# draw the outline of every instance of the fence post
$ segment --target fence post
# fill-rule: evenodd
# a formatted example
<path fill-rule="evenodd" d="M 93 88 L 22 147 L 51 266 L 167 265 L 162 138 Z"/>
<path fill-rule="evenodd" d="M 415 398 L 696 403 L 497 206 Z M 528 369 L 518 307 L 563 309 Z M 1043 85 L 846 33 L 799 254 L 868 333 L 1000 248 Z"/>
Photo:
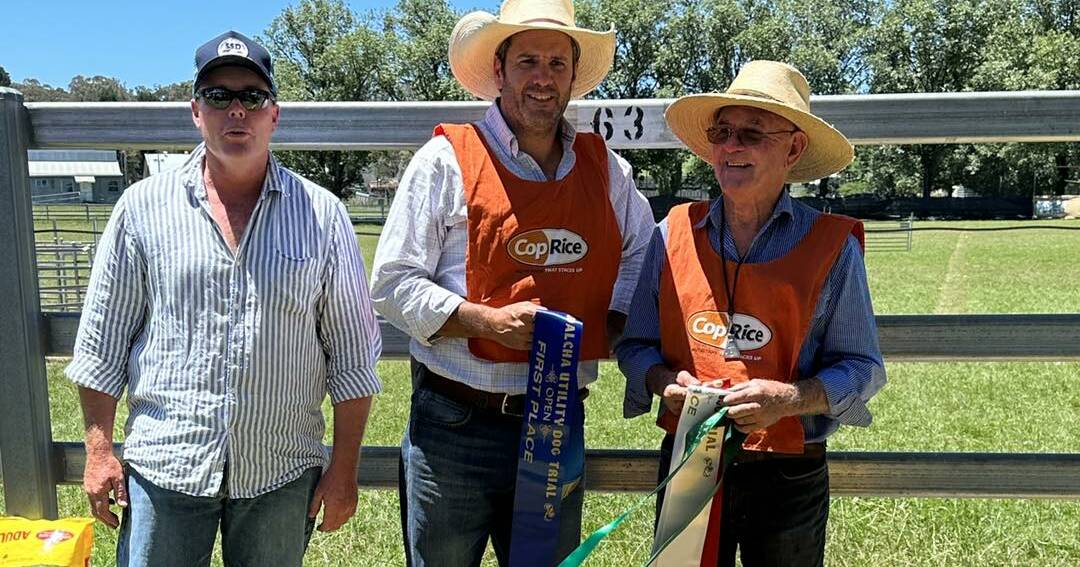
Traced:
<path fill-rule="evenodd" d="M 77 247 L 73 249 L 72 262 L 74 269 L 74 281 L 75 279 L 74 303 L 80 303 L 80 299 L 82 295 L 82 283 L 81 272 L 82 268 L 80 260 L 80 251 Z M 65 307 L 64 310 L 68 310 L 71 307 Z"/>
<path fill-rule="evenodd" d="M 907 251 L 911 251 L 913 244 L 914 215 L 910 212 L 908 220 L 907 242 L 906 243 L 907 247 Z"/>
<path fill-rule="evenodd" d="M 20 92 L 0 86 L 0 264 L 7 268 L 0 271 L 0 296 L 5 298 L 0 311 L 0 391 L 0 433 L 6 514 L 35 518 L 53 518 L 57 517 L 56 477 L 52 462 L 52 445 L 47 378 L 44 359 L 31 204 L 27 160 L 31 125 Z"/>

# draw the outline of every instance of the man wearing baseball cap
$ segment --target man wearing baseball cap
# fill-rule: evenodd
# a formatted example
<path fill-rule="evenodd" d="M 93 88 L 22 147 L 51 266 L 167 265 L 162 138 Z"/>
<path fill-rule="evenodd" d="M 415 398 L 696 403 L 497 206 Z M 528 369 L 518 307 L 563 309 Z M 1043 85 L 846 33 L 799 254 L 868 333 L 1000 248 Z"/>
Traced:
<path fill-rule="evenodd" d="M 599 32 L 575 27 L 571 0 L 506 0 L 498 15 L 478 11 L 462 17 L 452 33 L 449 48 L 450 67 L 462 86 L 479 98 L 494 101 L 480 122 L 465 125 L 443 124 L 436 128 L 434 137 L 416 153 L 402 178 L 374 259 L 372 296 L 380 313 L 411 336 L 414 393 L 402 449 L 403 533 L 410 566 L 450 567 L 478 565 L 490 538 L 500 565 L 542 565 L 569 554 L 579 543 L 583 488 L 578 475 L 562 491 L 557 531 L 537 542 L 550 557 L 511 557 L 511 533 L 519 519 L 515 495 L 529 357 L 536 311 L 546 308 L 569 313 L 584 323 L 577 387 L 583 389 L 597 378 L 598 360 L 609 356 L 609 342 L 621 332 L 643 253 L 654 226 L 650 208 L 635 187 L 630 165 L 608 149 L 598 135 L 578 132 L 562 117 L 570 99 L 584 96 L 602 81 L 614 61 L 614 31 Z M 570 423 L 574 435 L 581 433 L 582 422 Z"/>
<path fill-rule="evenodd" d="M 825 441 L 842 425 L 868 426 L 872 418 L 866 403 L 886 382 L 862 252 L 862 224 L 853 219 L 819 212 L 791 198 L 785 184 L 817 180 L 841 170 L 853 160 L 853 147 L 843 134 L 810 112 L 810 88 L 804 76 L 791 65 L 770 61 L 747 62 L 726 92 L 691 95 L 676 100 L 664 114 L 670 129 L 697 156 L 711 164 L 723 194 L 718 199 L 674 207 L 658 227 L 646 257 L 624 337 L 615 350 L 627 381 L 624 404 L 626 418 L 649 412 L 654 395 L 662 399 L 658 423 L 667 433 L 661 448 L 660 478 L 668 475 L 677 423 L 690 387 L 702 384 L 730 390 L 721 399 L 735 428 L 748 435 L 721 479 L 722 487 L 705 514 L 707 529 L 692 550 L 676 541 L 665 551 L 679 558 L 660 557 L 674 564 L 734 565 L 737 548 L 744 566 L 819 566 L 823 561 L 829 502 L 829 485 Z"/>
<path fill-rule="evenodd" d="M 120 526 L 116 557 L 119 566 L 207 566 L 220 529 L 224 564 L 300 566 L 318 512 L 324 512 L 320 530 L 331 531 L 342 525 L 356 511 L 356 461 L 372 397 L 382 387 L 374 371 L 382 343 L 368 296 L 363 264 L 346 209 L 335 196 L 279 165 L 268 148 L 279 117 L 272 61 L 265 47 L 232 30 L 198 48 L 191 115 L 204 140 L 182 167 L 144 179 L 124 192 L 99 243 L 68 377 L 79 386 L 87 451 L 84 484 L 93 515 L 110 527 Z M 116 403 L 126 388 L 129 413 L 122 463 L 111 452 Z M 321 404 L 328 392 L 334 405 L 334 449 L 327 465 L 322 443 L 324 428 Z M 123 510 L 121 521 L 109 507 L 114 500 Z"/>

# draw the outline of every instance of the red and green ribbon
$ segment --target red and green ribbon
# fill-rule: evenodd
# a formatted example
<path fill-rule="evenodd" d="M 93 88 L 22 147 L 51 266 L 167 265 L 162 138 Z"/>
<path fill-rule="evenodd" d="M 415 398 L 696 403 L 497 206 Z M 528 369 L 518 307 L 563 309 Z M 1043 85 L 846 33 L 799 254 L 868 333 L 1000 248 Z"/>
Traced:
<path fill-rule="evenodd" d="M 561 562 L 558 567 L 579 567 L 602 541 L 630 516 L 648 502 L 665 487 L 682 469 L 689 459 L 690 455 L 694 452 L 710 431 L 720 426 L 727 415 L 728 408 L 722 406 L 717 412 L 691 429 L 686 434 L 685 450 L 679 465 L 650 492 L 611 522 L 595 531 L 579 545 L 577 549 Z M 656 558 L 689 524 L 710 502 L 722 484 L 718 482 L 703 500 L 693 507 L 693 513 L 687 515 L 684 521 L 667 540 L 657 547 L 645 564 L 650 565 Z M 723 468 L 721 478 L 732 462 L 746 435 L 737 431 L 734 427 L 728 426 L 723 437 Z"/>

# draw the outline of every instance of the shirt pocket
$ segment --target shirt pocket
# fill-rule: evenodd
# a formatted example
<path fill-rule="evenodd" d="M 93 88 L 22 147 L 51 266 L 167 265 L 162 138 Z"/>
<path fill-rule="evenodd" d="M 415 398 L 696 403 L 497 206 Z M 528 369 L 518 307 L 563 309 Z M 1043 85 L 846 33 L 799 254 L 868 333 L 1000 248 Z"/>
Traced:
<path fill-rule="evenodd" d="M 304 233 L 309 231 L 301 231 L 297 234 L 291 234 L 287 227 L 279 227 L 275 235 L 274 248 L 281 257 L 291 262 L 290 266 L 299 267 L 303 265 L 314 257 L 315 240 L 312 235 Z"/>
<path fill-rule="evenodd" d="M 290 223 L 279 223 L 273 232 L 272 244 L 270 253 L 272 266 L 266 286 L 275 306 L 288 312 L 311 314 L 318 299 L 320 275 L 318 250 L 320 241 L 316 220 L 312 216 L 308 217 L 292 218 Z"/>

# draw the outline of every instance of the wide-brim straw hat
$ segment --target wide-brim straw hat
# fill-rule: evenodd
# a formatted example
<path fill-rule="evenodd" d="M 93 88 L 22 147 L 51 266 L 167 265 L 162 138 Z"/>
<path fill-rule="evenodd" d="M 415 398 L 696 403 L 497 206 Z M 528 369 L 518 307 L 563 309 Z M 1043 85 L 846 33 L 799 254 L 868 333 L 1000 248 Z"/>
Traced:
<path fill-rule="evenodd" d="M 748 106 L 765 110 L 786 118 L 806 134 L 809 143 L 801 158 L 789 173 L 786 181 L 790 183 L 806 182 L 826 177 L 843 169 L 854 159 L 854 149 L 849 140 L 831 125 L 811 113 L 809 104 L 810 88 L 804 76 L 792 66 L 775 61 L 757 60 L 744 65 L 726 92 L 689 95 L 678 99 L 665 111 L 665 118 L 670 129 L 691 151 L 707 162 L 712 163 L 711 146 L 705 131 L 714 124 L 716 113 L 726 106 Z"/>
<path fill-rule="evenodd" d="M 577 64 L 576 77 L 571 88 L 571 96 L 578 99 L 591 91 L 604 79 L 613 64 L 615 48 L 615 33 L 613 25 L 608 31 L 601 32 L 575 27 L 573 0 L 506 0 L 502 5 L 498 16 L 481 11 L 466 14 L 456 25 L 451 35 L 449 45 L 449 62 L 454 76 L 465 89 L 481 99 L 495 100 L 500 94 L 495 80 L 493 62 L 497 48 L 505 39 L 517 33 L 533 30 L 552 30 L 564 33 L 576 41 L 580 49 L 580 58 Z"/>

